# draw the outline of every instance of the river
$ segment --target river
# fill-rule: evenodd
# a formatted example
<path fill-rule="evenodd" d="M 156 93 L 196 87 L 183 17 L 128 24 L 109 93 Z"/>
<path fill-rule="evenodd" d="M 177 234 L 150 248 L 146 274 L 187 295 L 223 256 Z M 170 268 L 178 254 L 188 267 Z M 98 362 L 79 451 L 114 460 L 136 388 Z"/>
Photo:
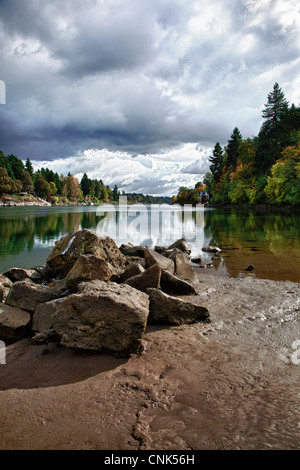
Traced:
<path fill-rule="evenodd" d="M 204 265 L 211 261 L 212 255 L 202 251 L 203 247 L 210 244 L 219 246 L 222 251 L 213 261 L 213 266 L 202 270 L 206 273 L 234 277 L 250 276 L 264 279 L 300 282 L 300 213 L 282 213 L 267 211 L 205 208 L 199 204 L 196 208 L 188 205 L 182 207 L 175 205 L 144 205 L 140 204 L 128 205 L 122 199 L 118 205 L 45 207 L 0 207 L 0 272 L 3 273 L 12 267 L 28 268 L 45 265 L 47 257 L 60 237 L 80 229 L 87 228 L 112 237 L 119 246 L 123 243 L 131 242 L 136 245 L 146 245 L 153 248 L 157 245 L 167 246 L 183 236 L 191 244 L 193 257 L 201 257 Z M 248 265 L 253 265 L 256 270 L 246 271 Z"/>

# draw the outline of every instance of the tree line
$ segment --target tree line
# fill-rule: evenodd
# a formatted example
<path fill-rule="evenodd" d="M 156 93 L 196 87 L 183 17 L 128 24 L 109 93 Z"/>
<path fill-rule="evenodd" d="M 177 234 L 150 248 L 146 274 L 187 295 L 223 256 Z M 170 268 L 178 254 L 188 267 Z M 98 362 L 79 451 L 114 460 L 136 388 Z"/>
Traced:
<path fill-rule="evenodd" d="M 215 145 L 211 157 L 209 158 L 210 170 L 203 179 L 203 184 L 210 195 L 210 202 L 217 204 L 236 204 L 240 205 L 277 204 L 300 205 L 300 108 L 289 104 L 277 81 L 268 95 L 267 102 L 262 113 L 263 122 L 258 135 L 252 138 L 243 139 L 242 135 L 238 127 L 235 127 L 226 145 L 222 148 L 218 141 Z M 182 188 L 172 201 L 187 202 L 182 200 Z"/>
<path fill-rule="evenodd" d="M 35 172 L 31 160 L 27 158 L 25 164 L 21 159 L 14 155 L 5 156 L 0 150 L 0 196 L 7 195 L 19 195 L 23 193 L 32 194 L 37 196 L 54 204 L 62 203 L 83 202 L 89 201 L 95 203 L 117 201 L 121 195 L 127 196 L 127 201 L 133 203 L 171 203 L 171 198 L 157 197 L 134 193 L 127 194 L 119 191 L 117 185 L 112 189 L 100 179 L 91 179 L 85 172 L 80 181 L 73 175 L 69 173 L 65 176 L 47 168 L 41 168 Z"/>

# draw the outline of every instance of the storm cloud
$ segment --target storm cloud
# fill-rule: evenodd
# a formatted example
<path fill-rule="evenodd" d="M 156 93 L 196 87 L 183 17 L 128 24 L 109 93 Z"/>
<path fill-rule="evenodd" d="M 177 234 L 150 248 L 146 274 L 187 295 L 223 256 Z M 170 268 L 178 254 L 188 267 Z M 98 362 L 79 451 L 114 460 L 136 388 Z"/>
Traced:
<path fill-rule="evenodd" d="M 261 125 L 261 113 L 268 94 L 277 80 L 290 102 L 299 105 L 299 69 L 300 65 L 299 46 L 300 20 L 298 0 L 126 0 L 68 0 L 61 2 L 54 0 L 0 0 L 0 21 L 1 79 L 6 83 L 6 104 L 0 106 L 0 149 L 7 154 L 13 153 L 23 159 L 30 158 L 36 167 L 43 165 L 63 173 L 70 171 L 80 177 L 85 170 L 91 177 L 102 178 L 106 184 L 117 184 L 121 189 L 156 194 L 174 194 L 178 186 L 195 184 L 209 168 L 208 157 L 216 142 L 225 145 L 234 127 L 238 126 L 244 138 L 256 136 Z"/>

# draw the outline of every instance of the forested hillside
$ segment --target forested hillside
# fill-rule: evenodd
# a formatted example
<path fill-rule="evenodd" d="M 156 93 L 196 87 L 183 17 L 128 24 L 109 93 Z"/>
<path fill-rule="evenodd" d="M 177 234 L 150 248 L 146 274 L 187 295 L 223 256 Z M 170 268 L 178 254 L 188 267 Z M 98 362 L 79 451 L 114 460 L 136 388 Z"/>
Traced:
<path fill-rule="evenodd" d="M 215 144 L 210 160 L 210 172 L 206 174 L 203 180 L 203 185 L 210 194 L 210 202 L 217 204 L 248 204 L 252 205 L 263 204 L 279 204 L 300 205 L 300 108 L 294 105 L 290 105 L 278 83 L 275 83 L 262 112 L 263 123 L 257 137 L 243 139 L 239 128 L 235 127 L 226 145 L 222 148 L 219 142 Z M 191 196 L 187 191 L 193 191 L 195 200 L 199 189 L 188 190 L 184 188 L 180 188 L 178 195 L 173 198 L 173 202 L 190 202 Z"/>
<path fill-rule="evenodd" d="M 28 157 L 24 164 L 21 159 L 14 155 L 5 156 L 0 150 L 0 197 L 6 195 L 18 195 L 25 193 L 35 195 L 54 204 L 62 203 L 83 202 L 94 202 L 92 203 L 119 201 L 120 192 L 115 184 L 113 190 L 101 180 L 95 179 L 90 179 L 86 173 L 84 173 L 81 181 L 69 173 L 66 177 L 46 168 L 34 171 L 32 163 Z M 170 203 L 171 199 L 167 197 L 157 197 L 135 193 L 123 194 L 129 203 Z"/>

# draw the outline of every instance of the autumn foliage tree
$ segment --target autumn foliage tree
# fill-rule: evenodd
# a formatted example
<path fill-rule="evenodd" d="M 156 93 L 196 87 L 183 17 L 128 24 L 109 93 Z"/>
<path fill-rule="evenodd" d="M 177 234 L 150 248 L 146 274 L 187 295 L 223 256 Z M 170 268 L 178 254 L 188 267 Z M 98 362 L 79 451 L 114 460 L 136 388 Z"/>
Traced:
<path fill-rule="evenodd" d="M 257 137 L 243 139 L 237 126 L 233 131 L 223 154 L 219 142 L 215 145 L 212 156 L 209 160 L 211 164 L 210 192 L 210 199 L 213 203 L 222 204 L 248 204 L 252 205 L 263 203 L 300 205 L 299 174 L 300 109 L 293 104 L 290 107 L 287 100 L 277 81 L 273 87 L 262 114 L 264 121 Z"/>
<path fill-rule="evenodd" d="M 282 153 L 282 158 L 277 161 L 272 167 L 271 172 L 271 176 L 268 177 L 267 184 L 265 190 L 267 198 L 270 202 L 278 204 L 285 203 L 296 205 L 300 203 L 300 146 L 295 147 L 287 147 Z"/>

